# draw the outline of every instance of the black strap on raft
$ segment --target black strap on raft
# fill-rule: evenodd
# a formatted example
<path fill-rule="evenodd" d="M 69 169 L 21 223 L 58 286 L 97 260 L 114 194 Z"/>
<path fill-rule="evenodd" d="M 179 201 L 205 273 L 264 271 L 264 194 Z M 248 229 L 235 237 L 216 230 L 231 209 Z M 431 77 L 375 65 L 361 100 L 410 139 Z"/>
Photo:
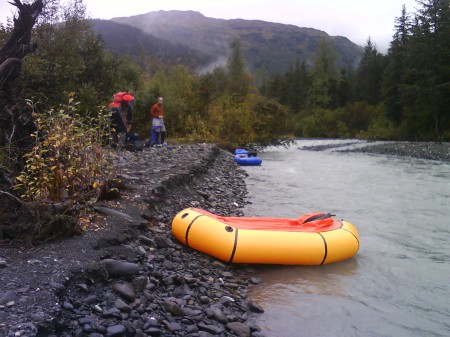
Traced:
<path fill-rule="evenodd" d="M 230 259 L 228 263 L 232 263 L 234 259 L 237 247 L 238 239 L 238 229 L 235 229 L 235 235 L 233 249 L 231 254 Z M 227 226 L 228 227 L 231 228 L 231 233 L 234 230 L 231 227 Z M 226 229 L 229 233 L 230 231 L 228 228 L 227 228 Z"/>
<path fill-rule="evenodd" d="M 186 246 L 190 247 L 189 246 L 189 240 L 188 242 L 189 237 L 189 233 L 192 226 L 197 219 L 205 215 L 201 214 L 199 215 L 198 215 L 191 221 L 186 230 L 185 237 Z M 187 214 L 185 214 L 181 217 L 183 218 L 186 217 Z"/>
<path fill-rule="evenodd" d="M 323 265 L 325 262 L 327 258 L 328 253 L 328 249 L 326 240 L 324 236 L 320 233 L 318 233 L 322 239 L 324 243 L 324 254 L 323 259 L 320 264 L 321 265 Z"/>
<path fill-rule="evenodd" d="M 304 221 L 303 223 L 305 223 L 317 220 L 321 220 L 333 217 L 334 216 L 335 216 L 334 214 L 326 213 L 324 214 L 320 214 L 312 216 Z"/>

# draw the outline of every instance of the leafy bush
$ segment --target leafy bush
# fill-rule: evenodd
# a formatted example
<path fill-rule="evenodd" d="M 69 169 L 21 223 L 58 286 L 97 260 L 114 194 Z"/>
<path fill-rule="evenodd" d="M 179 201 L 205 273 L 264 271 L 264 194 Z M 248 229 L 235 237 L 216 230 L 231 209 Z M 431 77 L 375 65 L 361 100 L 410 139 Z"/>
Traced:
<path fill-rule="evenodd" d="M 286 136 L 288 133 L 288 113 L 287 108 L 276 102 L 255 94 L 249 94 L 243 100 L 228 96 L 223 96 L 214 102 L 211 108 L 209 118 L 207 124 L 214 141 L 231 150 L 236 148 L 245 147 L 261 147 L 269 145 L 284 145 L 289 143 L 290 139 Z"/>
<path fill-rule="evenodd" d="M 367 131 L 362 131 L 356 135 L 358 138 L 362 138 L 378 140 L 389 140 L 402 139 L 398 132 L 398 129 L 394 126 L 394 122 L 390 119 L 383 113 L 377 112 L 371 121 L 369 127 L 368 125 Z"/>
<path fill-rule="evenodd" d="M 334 138 L 338 137 L 338 127 L 337 125 L 339 120 L 335 114 L 335 112 L 331 110 L 320 108 L 313 108 L 302 119 L 297 125 L 297 131 L 300 127 L 300 134 L 295 134 L 298 136 L 313 138 Z M 344 124 L 341 123 L 340 128 L 342 129 L 344 128 Z"/>
<path fill-rule="evenodd" d="M 302 111 L 302 113 L 295 121 L 295 132 L 296 136 L 316 138 L 320 137 L 329 138 L 352 138 L 366 133 L 370 125 L 372 125 L 373 121 L 380 113 L 381 108 L 374 107 L 364 102 L 348 103 L 345 107 L 332 110 L 331 109 L 315 108 Z"/>
<path fill-rule="evenodd" d="M 79 117 L 72 93 L 67 104 L 58 110 L 51 110 L 43 114 L 36 111 L 33 102 L 29 101 L 30 106 L 32 107 L 37 129 L 32 135 L 35 139 L 35 144 L 31 152 L 25 155 L 26 162 L 24 169 L 16 179 L 17 183 L 14 188 L 19 191 L 23 200 L 41 203 L 51 203 L 69 200 L 75 203 L 96 195 L 99 191 L 101 183 L 107 169 L 104 153 L 101 147 L 102 142 L 108 134 L 109 123 L 109 115 L 101 112 L 96 117 Z"/>

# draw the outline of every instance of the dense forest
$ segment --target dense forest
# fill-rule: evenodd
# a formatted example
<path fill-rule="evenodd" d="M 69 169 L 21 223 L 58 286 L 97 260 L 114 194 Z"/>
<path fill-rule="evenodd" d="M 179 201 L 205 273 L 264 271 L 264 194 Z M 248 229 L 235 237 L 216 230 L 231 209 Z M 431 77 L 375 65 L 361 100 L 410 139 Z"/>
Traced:
<path fill-rule="evenodd" d="M 312 66 L 306 66 L 304 60 L 296 60 L 285 74 L 268 76 L 261 86 L 257 86 L 245 63 L 241 42 L 237 40 L 230 41 L 227 65 L 199 75 L 188 64 L 144 54 L 119 56 L 106 49 L 102 36 L 95 35 L 82 0 L 73 0 L 64 6 L 60 0 L 35 0 L 31 5 L 15 0 L 12 4 L 19 8 L 20 16 L 0 26 L 0 112 L 2 122 L 0 130 L 0 207 L 13 210 L 9 217 L 0 219 L 4 226 L 14 227 L 18 209 L 23 209 L 23 202 L 54 203 L 52 210 L 64 217 L 80 203 L 90 202 L 100 195 L 109 178 L 104 166 L 101 148 L 110 135 L 108 103 L 115 92 L 124 90 L 133 92 L 137 100 L 131 129 L 141 140 L 149 138 L 150 124 L 149 109 L 159 96 L 164 96 L 169 142 L 177 140 L 219 143 L 231 150 L 237 147 L 258 147 L 289 144 L 294 137 L 356 137 L 370 139 L 388 139 L 442 141 L 450 141 L 450 0 L 418 0 L 419 10 L 410 14 L 404 6 L 395 24 L 393 39 L 386 55 L 379 53 L 369 37 L 357 69 L 339 67 L 333 44 L 324 37 L 319 44 Z M 0 227 L 0 239 L 12 233 Z"/>
<path fill-rule="evenodd" d="M 340 69 L 336 66 L 334 53 L 325 40 L 319 48 L 313 68 L 308 70 L 300 60 L 284 75 L 274 77 L 268 80 L 261 89 L 261 94 L 275 99 L 290 109 L 294 135 L 306 137 L 356 137 L 377 139 L 428 140 L 450 140 L 450 134 L 450 0 L 422 0 L 417 2 L 420 7 L 416 13 L 408 13 L 404 6 L 395 23 L 395 32 L 386 56 L 378 52 L 375 44 L 368 38 L 362 58 L 357 69 Z"/>

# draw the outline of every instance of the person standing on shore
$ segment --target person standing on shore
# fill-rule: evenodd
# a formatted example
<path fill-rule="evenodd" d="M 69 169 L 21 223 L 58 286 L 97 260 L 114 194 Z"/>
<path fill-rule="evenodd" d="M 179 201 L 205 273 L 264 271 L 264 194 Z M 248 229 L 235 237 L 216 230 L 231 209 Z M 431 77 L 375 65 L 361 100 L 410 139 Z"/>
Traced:
<path fill-rule="evenodd" d="M 133 114 L 134 98 L 135 97 L 124 91 L 123 91 L 117 93 L 113 95 L 113 100 L 109 103 L 109 107 L 111 111 L 112 145 L 112 147 L 121 150 L 125 143 L 127 133 L 130 131 L 132 118 Z"/>
<path fill-rule="evenodd" d="M 113 100 L 109 103 L 109 107 L 111 111 L 112 142 L 111 143 L 112 147 L 121 150 L 125 144 L 131 129 L 131 125 L 133 117 L 134 110 L 135 98 L 134 94 L 130 91 L 128 92 L 122 91 L 113 95 Z"/>
<path fill-rule="evenodd" d="M 126 112 L 127 128 L 127 132 L 130 132 L 131 128 L 131 125 L 133 117 L 134 112 L 135 100 L 135 96 L 133 92 L 129 91 L 125 94 L 124 94 L 122 99 L 123 103 L 123 108 Z"/>
<path fill-rule="evenodd" d="M 158 145 L 163 145 L 165 141 L 166 130 L 164 122 L 164 117 L 163 98 L 159 97 L 157 102 L 152 107 L 150 111 L 150 116 L 152 117 L 151 140 L 151 146 Z"/>

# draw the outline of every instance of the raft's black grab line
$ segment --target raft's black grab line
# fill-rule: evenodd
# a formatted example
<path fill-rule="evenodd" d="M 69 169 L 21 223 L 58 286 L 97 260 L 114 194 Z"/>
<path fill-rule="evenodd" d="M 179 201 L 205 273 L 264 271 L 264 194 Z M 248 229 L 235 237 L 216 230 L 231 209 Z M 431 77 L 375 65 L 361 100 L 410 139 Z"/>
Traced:
<path fill-rule="evenodd" d="M 186 246 L 190 247 L 189 246 L 188 239 L 190 228 L 191 230 L 191 227 L 196 220 L 201 217 L 205 215 L 202 214 L 197 216 L 190 222 L 190 224 L 188 226 L 186 230 L 185 238 Z"/>
<path fill-rule="evenodd" d="M 324 236 L 320 233 L 316 233 L 320 235 L 323 240 L 324 244 L 324 256 L 322 262 L 321 261 L 320 265 L 323 265 L 326 260 L 327 256 L 327 243 Z"/>
<path fill-rule="evenodd" d="M 231 264 L 233 261 L 237 247 L 238 237 L 238 230 L 239 229 L 235 228 L 235 237 L 233 249 L 231 255 L 229 262 Z"/>
<path fill-rule="evenodd" d="M 351 234 L 355 239 L 357 241 L 358 245 L 358 249 L 359 249 L 360 243 L 358 237 L 352 232 L 344 228 L 341 228 Z"/>

